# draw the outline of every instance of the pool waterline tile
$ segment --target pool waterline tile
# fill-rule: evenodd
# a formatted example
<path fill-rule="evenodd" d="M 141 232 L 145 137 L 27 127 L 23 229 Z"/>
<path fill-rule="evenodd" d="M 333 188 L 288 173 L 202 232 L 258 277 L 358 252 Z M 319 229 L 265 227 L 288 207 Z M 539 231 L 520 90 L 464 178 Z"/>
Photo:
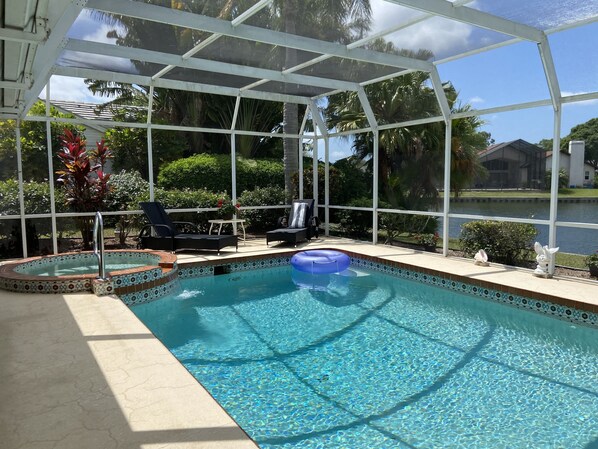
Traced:
<path fill-rule="evenodd" d="M 598 326 L 598 306 L 510 286 L 503 286 L 495 282 L 444 272 L 430 268 L 419 267 L 395 260 L 391 260 L 337 248 L 330 248 L 347 254 L 351 257 L 352 267 L 361 267 L 388 274 L 392 276 L 429 284 L 485 299 L 551 316 L 568 321 L 593 326 Z M 289 265 L 291 256 L 299 251 L 294 250 L 273 255 L 267 254 L 251 257 L 237 257 L 220 261 L 214 260 L 206 260 L 199 262 L 179 263 L 180 277 L 185 278 L 214 275 L 215 269 L 225 273 Z"/>

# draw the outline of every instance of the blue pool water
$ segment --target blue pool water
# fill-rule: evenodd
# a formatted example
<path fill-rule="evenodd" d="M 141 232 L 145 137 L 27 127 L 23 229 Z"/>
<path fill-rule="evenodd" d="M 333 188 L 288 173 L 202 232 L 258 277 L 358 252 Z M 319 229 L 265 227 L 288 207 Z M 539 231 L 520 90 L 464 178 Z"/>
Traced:
<path fill-rule="evenodd" d="M 332 275 L 309 286 L 309 279 L 292 280 L 291 269 L 284 267 L 182 281 L 182 291 L 177 295 L 132 307 L 134 312 L 210 392 L 261 448 L 450 449 L 520 449 L 538 448 L 589 449 L 598 447 L 598 330 L 569 323 L 435 287 L 366 271 L 352 271 L 349 276 Z"/>

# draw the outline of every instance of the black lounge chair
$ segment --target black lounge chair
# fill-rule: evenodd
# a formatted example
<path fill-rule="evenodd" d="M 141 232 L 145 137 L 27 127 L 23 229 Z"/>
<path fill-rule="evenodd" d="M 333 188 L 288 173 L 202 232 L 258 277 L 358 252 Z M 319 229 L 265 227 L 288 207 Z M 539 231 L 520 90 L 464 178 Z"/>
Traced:
<path fill-rule="evenodd" d="M 143 249 L 163 250 L 177 252 L 175 251 L 189 250 L 193 251 L 202 250 L 216 250 L 220 255 L 220 250 L 225 247 L 234 246 L 237 251 L 238 247 L 238 237 L 235 235 L 212 235 L 199 233 L 199 229 L 193 223 L 185 222 L 173 222 L 160 202 L 143 202 L 139 203 L 150 223 L 144 226 L 141 230 L 139 236 L 139 246 Z"/>
<path fill-rule="evenodd" d="M 318 218 L 314 214 L 314 199 L 308 199 L 306 200 L 294 200 L 292 206 L 288 219 L 285 217 L 278 218 L 278 228 L 266 233 L 267 246 L 272 241 L 281 241 L 296 244 L 319 236 L 319 231 L 318 226 L 319 222 Z"/>

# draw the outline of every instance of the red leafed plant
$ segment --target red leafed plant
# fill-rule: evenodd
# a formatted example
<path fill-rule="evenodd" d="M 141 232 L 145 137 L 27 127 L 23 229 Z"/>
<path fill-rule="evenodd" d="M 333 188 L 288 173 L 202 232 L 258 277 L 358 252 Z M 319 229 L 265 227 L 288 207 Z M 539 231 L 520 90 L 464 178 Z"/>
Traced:
<path fill-rule="evenodd" d="M 86 141 L 67 128 L 61 137 L 62 147 L 57 155 L 63 165 L 62 169 L 55 172 L 59 176 L 58 181 L 65 189 L 68 207 L 75 212 L 94 212 L 102 209 L 109 190 L 108 181 L 111 175 L 103 172 L 107 159 L 111 157 L 111 152 L 105 145 L 104 140 L 98 142 L 95 149 L 90 151 L 86 150 Z M 93 217 L 76 217 L 82 236 L 84 249 L 90 249 Z"/>

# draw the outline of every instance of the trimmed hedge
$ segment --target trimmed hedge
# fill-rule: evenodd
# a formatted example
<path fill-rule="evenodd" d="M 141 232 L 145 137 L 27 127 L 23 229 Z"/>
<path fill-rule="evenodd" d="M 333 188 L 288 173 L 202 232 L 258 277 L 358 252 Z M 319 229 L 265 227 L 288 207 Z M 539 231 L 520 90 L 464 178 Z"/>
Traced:
<path fill-rule="evenodd" d="M 48 182 L 39 182 L 32 181 L 23 183 L 25 210 L 26 214 L 41 214 L 50 212 L 50 188 Z M 5 215 L 20 215 L 18 182 L 15 178 L 4 181 L 0 181 L 0 214 Z M 57 212 L 66 212 L 67 210 L 63 189 L 59 186 L 55 184 L 55 200 Z"/>
<path fill-rule="evenodd" d="M 166 209 L 203 208 L 213 208 L 217 207 L 218 199 L 226 196 L 221 193 L 216 193 L 210 192 L 204 189 L 194 190 L 189 189 L 175 190 L 168 190 L 157 188 L 155 191 L 155 199 L 163 204 Z M 208 220 L 218 218 L 217 211 L 207 211 L 205 212 L 195 212 L 177 213 L 171 214 L 174 221 L 187 221 L 197 224 L 202 232 L 207 232 L 209 228 Z"/>
<path fill-rule="evenodd" d="M 206 189 L 210 191 L 231 191 L 231 156 L 219 154 L 198 154 L 187 158 L 177 160 L 162 166 L 158 178 L 158 185 L 165 189 Z M 253 190 L 259 187 L 284 186 L 284 166 L 281 160 L 259 159 L 253 160 L 238 158 L 236 162 L 237 182 L 237 191 Z"/>
<path fill-rule="evenodd" d="M 277 187 L 264 187 L 249 191 L 244 191 L 238 199 L 241 206 L 270 206 L 280 204 L 285 204 L 285 192 L 283 188 Z M 265 231 L 272 230 L 276 228 L 278 218 L 289 213 L 282 209 L 256 209 L 254 210 L 242 210 L 241 217 L 247 220 L 247 227 L 255 231 Z"/>
<path fill-rule="evenodd" d="M 537 237 L 537 231 L 532 224 L 493 221 L 487 220 L 466 223 L 461 226 L 460 245 L 466 256 L 472 256 L 481 249 L 484 249 L 488 255 L 490 261 L 510 265 L 515 265 L 527 259 L 532 251 L 534 239 Z"/>

